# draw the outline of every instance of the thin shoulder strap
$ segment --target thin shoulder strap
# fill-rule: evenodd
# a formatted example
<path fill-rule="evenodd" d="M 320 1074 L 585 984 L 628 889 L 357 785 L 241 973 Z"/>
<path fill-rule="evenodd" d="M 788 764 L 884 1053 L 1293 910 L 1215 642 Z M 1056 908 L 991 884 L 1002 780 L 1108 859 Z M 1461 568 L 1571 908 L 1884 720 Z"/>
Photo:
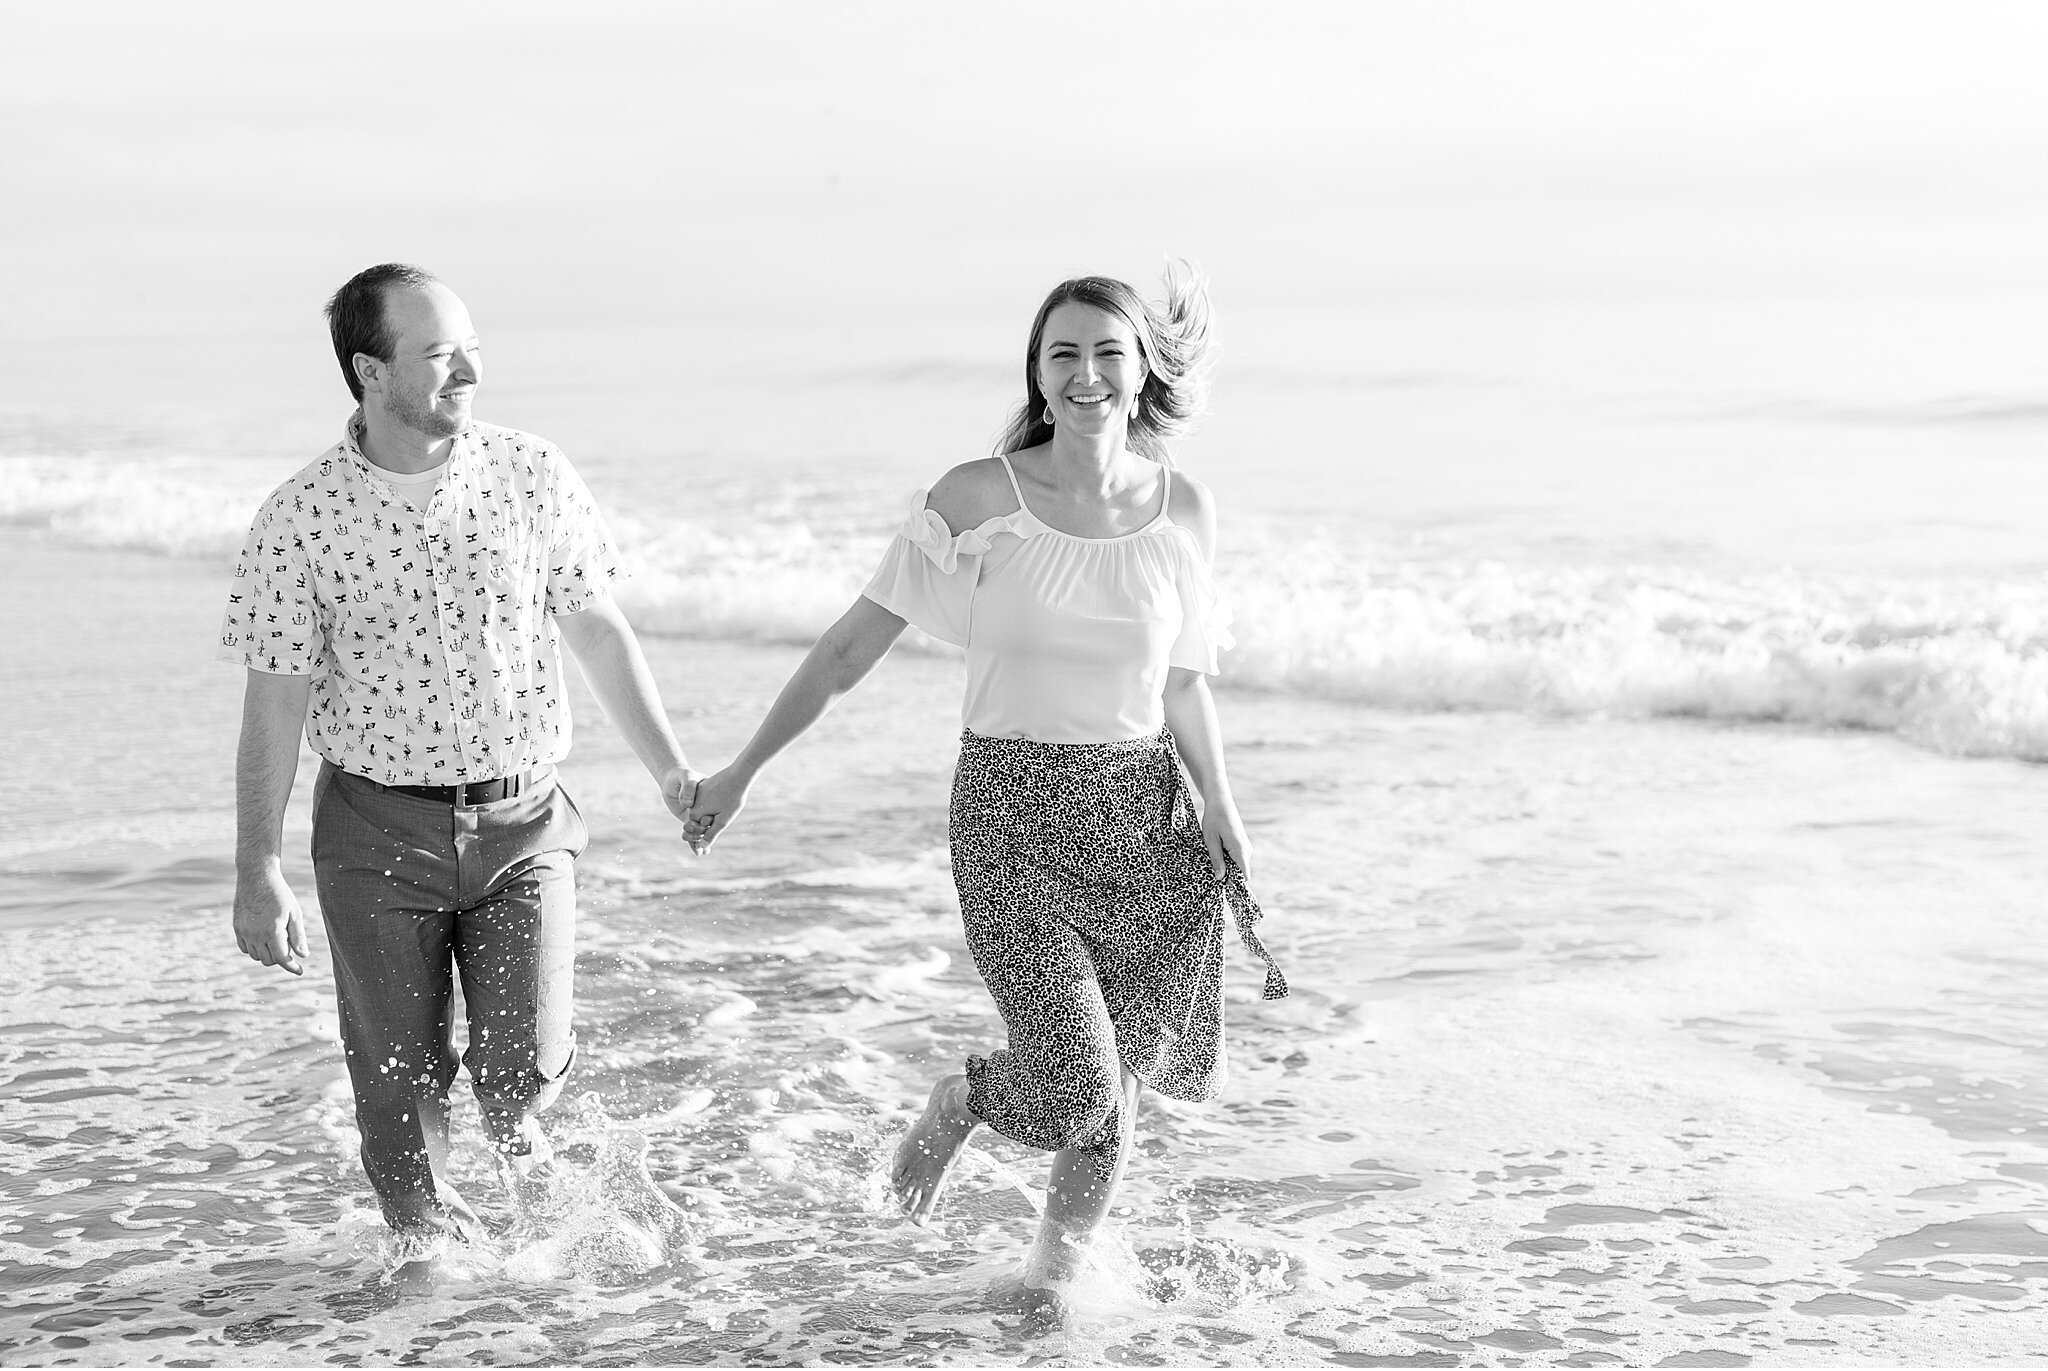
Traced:
<path fill-rule="evenodd" d="M 1017 476 L 1011 463 L 1009 455 L 1005 453 L 998 456 L 1004 467 L 1020 509 L 1028 512 L 1028 506 L 1025 502 Z"/>

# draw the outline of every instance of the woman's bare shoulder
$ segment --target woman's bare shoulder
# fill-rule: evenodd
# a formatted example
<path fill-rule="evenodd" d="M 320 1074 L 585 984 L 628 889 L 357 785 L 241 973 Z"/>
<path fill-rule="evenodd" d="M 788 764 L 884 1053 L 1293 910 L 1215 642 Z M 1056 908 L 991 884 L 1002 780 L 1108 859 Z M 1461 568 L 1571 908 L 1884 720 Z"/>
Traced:
<path fill-rule="evenodd" d="M 991 519 L 1015 512 L 1018 508 L 1018 501 L 1000 458 L 988 457 L 963 463 L 947 471 L 928 491 L 926 506 L 945 520 L 951 533 L 956 536 Z"/>
<path fill-rule="evenodd" d="M 1193 533 L 1206 559 L 1213 556 L 1217 520 L 1214 497 L 1205 483 L 1182 471 L 1170 469 L 1169 476 L 1171 483 L 1168 510 L 1170 520 Z"/>
<path fill-rule="evenodd" d="M 1197 478 L 1180 469 L 1169 469 L 1168 475 L 1172 483 L 1172 507 L 1170 512 L 1177 516 L 1184 512 L 1192 516 L 1214 517 L 1214 497 L 1209 487 Z"/>

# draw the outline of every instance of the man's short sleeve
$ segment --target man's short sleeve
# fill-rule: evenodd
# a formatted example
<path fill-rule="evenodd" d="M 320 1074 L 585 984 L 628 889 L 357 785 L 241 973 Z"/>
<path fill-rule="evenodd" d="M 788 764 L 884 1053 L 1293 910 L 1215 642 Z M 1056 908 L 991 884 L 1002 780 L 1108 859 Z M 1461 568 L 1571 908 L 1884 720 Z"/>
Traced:
<path fill-rule="evenodd" d="M 235 567 L 217 655 L 218 659 L 275 674 L 306 675 L 316 670 L 325 649 L 325 631 L 313 586 L 313 571 L 308 551 L 286 512 L 282 490 L 260 508 Z"/>
<path fill-rule="evenodd" d="M 552 534 L 549 546 L 545 609 L 555 615 L 578 613 L 608 591 L 621 574 L 616 547 L 588 488 L 569 462 L 557 452 L 553 454 L 554 477 L 553 482 Z"/>

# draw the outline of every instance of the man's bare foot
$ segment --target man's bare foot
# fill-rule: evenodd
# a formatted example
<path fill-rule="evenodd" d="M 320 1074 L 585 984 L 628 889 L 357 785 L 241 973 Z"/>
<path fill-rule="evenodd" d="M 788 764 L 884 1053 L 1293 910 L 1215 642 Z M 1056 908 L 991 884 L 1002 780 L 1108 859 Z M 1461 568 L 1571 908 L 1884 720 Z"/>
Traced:
<path fill-rule="evenodd" d="M 436 1256 L 419 1258 L 401 1263 L 391 1271 L 389 1279 L 392 1286 L 409 1294 L 430 1294 L 443 1283 L 445 1275 L 443 1258 Z"/>
<path fill-rule="evenodd" d="M 444 1179 L 437 1175 L 434 1180 L 436 1196 L 445 1211 L 446 1231 L 462 1244 L 472 1246 L 483 1244 L 488 1240 L 488 1233 L 481 1219 L 464 1198 Z"/>
<path fill-rule="evenodd" d="M 492 1120 L 494 1136 L 492 1146 L 501 1164 L 501 1168 L 519 1176 L 547 1167 L 553 1160 L 553 1148 L 538 1119 L 532 1115 L 524 1115 L 508 1128 L 502 1126 L 502 1117 Z"/>
<path fill-rule="evenodd" d="M 955 1073 L 941 1078 L 933 1087 L 926 1108 L 896 1152 L 890 1178 L 891 1189 L 913 1222 L 923 1225 L 937 1205 L 954 1162 L 979 1122 L 967 1107 L 968 1086 L 964 1075 Z"/>
<path fill-rule="evenodd" d="M 562 1177 L 554 1162 L 553 1149 L 536 1119 L 527 1115 L 510 1136 L 493 1142 L 499 1179 L 512 1199 L 515 1227 L 530 1228 L 545 1221 L 556 1200 L 556 1189 Z"/>
<path fill-rule="evenodd" d="M 486 1241 L 480 1220 L 455 1191 L 437 1178 L 438 1197 L 446 1208 L 439 1221 L 429 1221 L 387 1235 L 385 1252 L 386 1280 L 392 1288 L 408 1293 L 427 1293 L 439 1287 L 448 1279 L 451 1249 Z"/>

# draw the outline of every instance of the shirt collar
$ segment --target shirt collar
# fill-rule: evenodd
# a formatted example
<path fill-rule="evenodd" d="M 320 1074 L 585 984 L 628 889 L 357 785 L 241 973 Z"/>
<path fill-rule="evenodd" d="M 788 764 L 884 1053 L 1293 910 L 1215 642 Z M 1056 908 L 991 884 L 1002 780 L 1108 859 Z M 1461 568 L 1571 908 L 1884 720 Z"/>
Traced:
<path fill-rule="evenodd" d="M 346 424 L 341 446 L 346 454 L 359 458 L 363 458 L 361 447 L 364 431 L 364 417 L 362 409 L 359 405 L 352 413 Z"/>
<path fill-rule="evenodd" d="M 368 459 L 362 448 L 365 426 L 363 410 L 359 405 L 352 413 L 346 423 L 340 446 L 343 453 L 370 472 L 379 473 L 382 469 Z M 449 453 L 448 468 L 452 473 L 458 465 L 462 455 L 475 441 L 475 422 L 471 423 L 455 436 Z"/>

